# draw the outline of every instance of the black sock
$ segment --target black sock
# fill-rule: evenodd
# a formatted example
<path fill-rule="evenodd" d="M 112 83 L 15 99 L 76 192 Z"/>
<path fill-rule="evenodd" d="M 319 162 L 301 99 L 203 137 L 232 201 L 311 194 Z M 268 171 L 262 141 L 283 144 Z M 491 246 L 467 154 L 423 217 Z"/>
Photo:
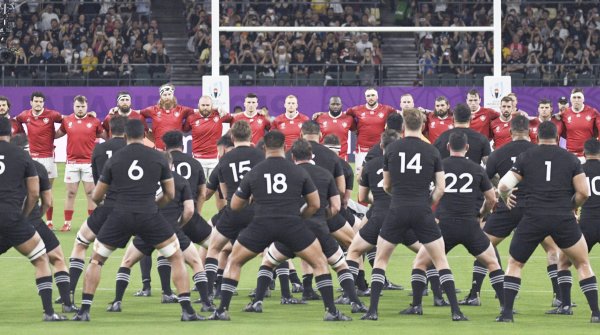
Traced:
<path fill-rule="evenodd" d="M 292 283 L 302 285 L 302 283 L 299 278 L 296 270 L 294 269 L 290 269 L 290 280 Z"/>
<path fill-rule="evenodd" d="M 426 274 L 428 282 L 430 283 L 431 289 L 433 293 L 434 298 L 441 299 L 443 299 L 443 295 L 442 293 L 441 286 L 439 278 L 439 274 L 438 272 L 433 265 L 432 265 L 427 268 Z"/>
<path fill-rule="evenodd" d="M 157 259 L 157 270 L 159 274 L 162 290 L 163 295 L 172 295 L 173 293 L 170 285 L 171 277 L 171 267 L 170 263 L 167 259 L 160 255 Z"/>
<path fill-rule="evenodd" d="M 504 317 L 512 318 L 513 314 L 514 302 L 517 295 L 520 289 L 521 283 L 521 279 L 517 277 L 510 276 L 504 275 L 504 307 L 502 313 Z"/>
<path fill-rule="evenodd" d="M 217 271 L 215 283 L 217 293 L 214 294 L 216 294 L 221 292 L 221 286 L 223 277 L 224 269 L 218 269 Z"/>
<path fill-rule="evenodd" d="M 345 261 L 347 262 L 349 270 L 353 276 L 354 281 L 357 282 L 358 277 L 359 273 L 359 266 L 358 262 L 349 260 Z M 364 271 L 363 272 L 364 274 Z"/>
<path fill-rule="evenodd" d="M 344 291 L 344 296 L 349 298 L 351 302 L 360 303 L 359 299 L 356 292 L 355 283 L 351 273 L 349 269 L 343 269 L 337 272 L 339 282 Z"/>
<path fill-rule="evenodd" d="M 40 295 L 42 302 L 44 313 L 50 315 L 54 314 L 54 310 L 52 304 L 52 276 L 46 276 L 44 277 L 36 278 L 36 285 L 38 290 L 38 294 Z"/>
<path fill-rule="evenodd" d="M 597 281 L 595 276 L 594 276 L 584 279 L 579 282 L 580 287 L 586 298 L 593 314 L 598 315 L 599 311 L 598 302 L 598 286 Z"/>
<path fill-rule="evenodd" d="M 412 306 L 418 306 L 422 305 L 422 297 L 423 291 L 427 284 L 426 272 L 422 270 L 418 269 L 413 269 L 411 276 L 411 285 L 413 293 L 413 299 Z M 439 281 L 439 274 L 438 279 Z"/>
<path fill-rule="evenodd" d="M 283 262 L 275 269 L 276 274 L 279 278 L 281 293 L 282 298 L 291 298 L 291 295 L 289 283 L 289 266 L 287 262 Z"/>
<path fill-rule="evenodd" d="M 209 296 L 208 292 L 207 277 L 205 271 L 201 271 L 199 272 L 194 274 L 193 277 L 193 281 L 200 295 L 201 301 L 206 304 L 210 304 Z"/>
<path fill-rule="evenodd" d="M 72 304 L 70 293 L 70 278 L 68 273 L 64 271 L 59 271 L 54 274 L 54 279 L 60 295 L 63 304 L 67 306 L 71 306 Z"/>
<path fill-rule="evenodd" d="M 216 274 L 218 269 L 218 260 L 214 258 L 210 257 L 206 257 L 205 264 L 205 269 L 207 280 L 208 289 L 210 294 L 214 293 L 213 292 L 214 287 L 216 278 Z"/>
<path fill-rule="evenodd" d="M 562 270 L 557 272 L 557 280 L 561 293 L 561 298 L 562 306 L 570 306 L 572 302 L 571 303 L 571 298 L 572 276 L 570 270 Z"/>
<path fill-rule="evenodd" d="M 456 312 L 460 311 L 456 295 L 455 283 L 454 280 L 453 275 L 450 269 L 442 269 L 437 272 L 439 272 L 440 282 L 443 289 L 446 295 L 451 306 L 452 312 Z"/>
<path fill-rule="evenodd" d="M 83 271 L 84 267 L 84 260 L 82 259 L 74 258 L 70 258 L 69 272 L 70 280 L 70 291 L 74 294 L 79 279 Z"/>
<path fill-rule="evenodd" d="M 561 300 L 560 295 L 561 295 L 560 290 L 557 279 L 557 275 L 558 269 L 557 264 L 552 264 L 547 266 L 547 272 L 552 284 L 553 293 L 556 298 L 556 299 Z"/>
<path fill-rule="evenodd" d="M 372 250 L 368 252 L 366 256 L 367 256 L 368 261 L 372 268 L 374 268 L 374 263 L 376 255 L 376 248 L 373 248 Z"/>
<path fill-rule="evenodd" d="M 475 298 L 480 293 L 482 284 L 487 274 L 487 268 L 483 264 L 476 260 L 475 260 L 473 265 L 472 282 L 472 286 L 469 295 L 470 298 Z"/>
<path fill-rule="evenodd" d="M 385 270 L 378 268 L 373 268 L 372 274 L 371 285 L 371 291 L 370 302 L 369 313 L 377 313 L 380 294 L 383 288 L 385 280 Z"/>
<path fill-rule="evenodd" d="M 79 314 L 82 314 L 84 312 L 89 312 L 93 301 L 94 296 L 93 294 L 89 294 L 83 293 L 82 296 L 81 304 L 79 312 Z"/>
<path fill-rule="evenodd" d="M 317 289 L 320 291 L 323 301 L 325 307 L 330 313 L 335 314 L 337 310 L 334 303 L 334 298 L 332 278 L 330 274 L 324 274 L 315 277 L 316 285 Z"/>
<path fill-rule="evenodd" d="M 356 280 L 356 284 L 359 290 L 365 291 L 368 290 L 368 283 L 366 282 L 365 275 L 365 271 L 363 270 L 359 270 L 358 275 Z"/>
<path fill-rule="evenodd" d="M 504 284 L 504 272 L 501 268 L 492 272 L 490 272 L 489 276 L 491 284 L 496 293 L 497 296 L 500 304 L 502 307 L 504 304 L 504 296 L 503 292 Z"/>
<path fill-rule="evenodd" d="M 151 275 L 152 261 L 152 257 L 148 256 L 144 256 L 140 261 L 140 266 L 141 274 L 142 278 L 143 290 L 149 290 L 151 287 L 150 282 L 151 284 Z"/>
<path fill-rule="evenodd" d="M 130 279 L 130 275 L 131 269 L 126 267 L 120 267 L 117 274 L 116 279 L 116 291 L 115 298 L 113 302 L 122 301 L 125 291 L 128 286 Z"/>
<path fill-rule="evenodd" d="M 264 298 L 267 290 L 273 278 L 272 268 L 268 266 L 261 265 L 258 272 L 257 279 L 257 285 L 253 302 L 262 301 Z"/>
<path fill-rule="evenodd" d="M 227 278 L 223 278 L 221 286 L 221 300 L 220 305 L 217 312 L 221 313 L 229 309 L 230 302 L 238 284 L 238 281 L 231 279 Z"/>
<path fill-rule="evenodd" d="M 303 286 L 303 295 L 305 295 L 307 296 L 313 292 L 314 292 L 313 288 L 312 287 L 313 275 L 312 273 L 310 274 L 304 274 L 302 278 Z"/>
<path fill-rule="evenodd" d="M 190 300 L 190 292 L 185 292 L 187 293 L 180 293 L 178 296 L 178 300 L 182 309 L 182 311 L 184 311 L 189 314 L 195 314 L 195 310 L 192 308 Z"/>

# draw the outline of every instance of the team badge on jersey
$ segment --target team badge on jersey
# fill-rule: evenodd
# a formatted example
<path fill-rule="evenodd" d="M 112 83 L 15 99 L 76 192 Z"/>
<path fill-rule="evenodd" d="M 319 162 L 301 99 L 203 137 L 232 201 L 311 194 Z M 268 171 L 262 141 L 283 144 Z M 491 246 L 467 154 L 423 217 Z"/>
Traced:
<path fill-rule="evenodd" d="M 537 132 L 537 127 L 533 127 L 535 128 L 532 128 L 532 131 L 535 135 Z"/>
<path fill-rule="evenodd" d="M 323 127 L 327 127 L 327 121 L 326 121 L 324 122 L 323 123 Z"/>
<path fill-rule="evenodd" d="M 158 111 L 157 113 L 157 117 L 161 117 L 161 113 L 162 115 L 161 111 Z"/>
<path fill-rule="evenodd" d="M 262 124 L 264 122 L 260 119 L 258 119 L 257 122 L 258 124 Z M 255 120 L 253 119 L 251 119 L 251 122 Z"/>
<path fill-rule="evenodd" d="M 380 112 L 379 114 L 378 112 L 378 117 L 380 118 L 384 118 L 384 114 Z"/>
<path fill-rule="evenodd" d="M 430 128 L 435 128 L 435 126 L 436 122 L 432 122 L 431 121 Z"/>
<path fill-rule="evenodd" d="M 281 129 L 285 129 L 286 124 L 285 123 L 281 123 L 280 127 Z"/>
<path fill-rule="evenodd" d="M 572 121 L 572 117 L 570 116 L 568 116 L 567 121 L 569 123 L 573 122 Z"/>
<path fill-rule="evenodd" d="M 482 122 L 486 120 L 486 116 L 484 115 L 483 115 L 479 117 Z"/>
<path fill-rule="evenodd" d="M 176 111 L 174 114 L 175 117 L 179 117 L 180 113 Z"/>
<path fill-rule="evenodd" d="M 343 122 L 342 125 L 343 127 L 347 127 L 348 126 L 347 122 Z"/>
<path fill-rule="evenodd" d="M 68 128 L 72 128 L 72 122 L 69 122 L 68 124 Z"/>
<path fill-rule="evenodd" d="M 46 124 L 48 124 L 50 120 L 48 119 L 50 118 L 43 118 L 43 122 Z"/>
<path fill-rule="evenodd" d="M 196 120 L 195 122 L 195 126 L 199 126 L 200 124 L 200 120 Z"/>
<path fill-rule="evenodd" d="M 216 115 L 213 119 L 213 120 L 216 124 L 219 120 L 219 117 L 217 116 Z"/>
<path fill-rule="evenodd" d="M 87 123 L 86 126 L 87 128 L 91 128 L 92 126 L 92 124 L 91 123 Z"/>
<path fill-rule="evenodd" d="M 591 116 L 587 115 L 589 116 L 586 116 L 586 120 L 589 121 L 591 121 Z"/>

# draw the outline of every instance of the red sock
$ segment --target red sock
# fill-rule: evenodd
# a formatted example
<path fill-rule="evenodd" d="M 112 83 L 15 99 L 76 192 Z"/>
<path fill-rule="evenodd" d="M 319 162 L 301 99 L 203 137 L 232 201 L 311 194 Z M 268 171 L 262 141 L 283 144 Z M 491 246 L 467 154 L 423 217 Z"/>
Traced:
<path fill-rule="evenodd" d="M 52 221 L 53 211 L 53 207 L 51 207 L 53 206 L 49 207 L 46 213 L 47 222 L 48 221 Z"/>
<path fill-rule="evenodd" d="M 64 210 L 64 215 L 65 221 L 72 221 L 72 219 L 74 211 L 72 210 Z"/>
<path fill-rule="evenodd" d="M 93 215 L 91 214 L 95 211 L 92 209 L 88 209 L 88 216 Z"/>

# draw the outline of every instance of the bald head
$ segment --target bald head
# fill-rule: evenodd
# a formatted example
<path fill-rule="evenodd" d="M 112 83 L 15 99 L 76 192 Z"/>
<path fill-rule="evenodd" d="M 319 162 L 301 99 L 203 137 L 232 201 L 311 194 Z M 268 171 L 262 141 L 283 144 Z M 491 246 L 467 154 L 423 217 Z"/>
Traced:
<path fill-rule="evenodd" d="M 198 103 L 198 108 L 201 115 L 206 116 L 210 115 L 210 114 L 212 110 L 212 98 L 208 96 L 201 96 Z"/>

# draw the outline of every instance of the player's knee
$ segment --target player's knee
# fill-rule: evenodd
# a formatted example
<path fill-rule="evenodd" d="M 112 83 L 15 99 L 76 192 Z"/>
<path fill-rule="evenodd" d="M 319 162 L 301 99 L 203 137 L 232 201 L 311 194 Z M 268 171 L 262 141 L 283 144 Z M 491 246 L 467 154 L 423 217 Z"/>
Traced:
<path fill-rule="evenodd" d="M 274 267 L 275 267 L 279 265 L 284 261 L 279 259 L 278 255 L 280 255 L 280 253 L 276 250 L 275 246 L 271 245 L 265 254 L 265 259 L 268 263 Z"/>
<path fill-rule="evenodd" d="M 94 243 L 94 252 L 100 256 L 104 258 L 107 258 L 115 251 L 107 247 L 103 244 L 97 240 L 95 240 Z"/>
<path fill-rule="evenodd" d="M 86 250 L 92 242 L 89 238 L 88 240 L 79 230 L 76 236 L 76 244 L 83 246 Z"/>
<path fill-rule="evenodd" d="M 26 255 L 28 259 L 32 262 L 44 255 L 46 254 L 46 248 L 44 243 L 43 240 L 39 239 L 39 240 L 34 248 Z"/>
<path fill-rule="evenodd" d="M 169 258 L 176 254 L 176 253 L 179 249 L 179 243 L 177 239 L 176 239 L 159 249 L 158 250 L 159 254 L 166 258 Z"/>
<path fill-rule="evenodd" d="M 344 266 L 345 264 L 347 268 L 347 266 L 344 254 L 340 248 L 333 256 L 328 259 L 329 263 L 331 267 L 337 270 L 339 268 Z"/>

